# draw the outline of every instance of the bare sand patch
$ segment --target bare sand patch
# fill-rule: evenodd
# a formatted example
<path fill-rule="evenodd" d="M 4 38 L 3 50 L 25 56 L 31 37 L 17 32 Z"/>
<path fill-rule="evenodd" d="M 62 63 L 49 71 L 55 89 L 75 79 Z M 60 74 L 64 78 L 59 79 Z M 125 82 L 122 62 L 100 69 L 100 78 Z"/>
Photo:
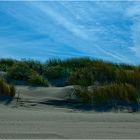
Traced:
<path fill-rule="evenodd" d="M 55 99 L 56 100 L 60 100 L 69 98 L 67 92 L 73 88 L 71 87 L 58 87 L 60 88 L 54 87 L 45 88 L 22 86 L 18 86 L 17 89 L 20 93 L 20 102 L 16 107 L 16 99 L 12 101 L 9 105 L 0 104 L 0 138 L 26 138 L 24 139 L 31 138 L 60 138 L 58 139 L 69 138 L 79 139 L 86 138 L 84 139 L 91 138 L 126 138 L 124 139 L 133 138 L 140 138 L 140 113 L 135 113 L 111 112 L 101 113 L 93 111 L 85 111 L 75 110 L 66 106 L 61 107 L 53 105 L 43 104 L 40 103 L 46 101 Z"/>

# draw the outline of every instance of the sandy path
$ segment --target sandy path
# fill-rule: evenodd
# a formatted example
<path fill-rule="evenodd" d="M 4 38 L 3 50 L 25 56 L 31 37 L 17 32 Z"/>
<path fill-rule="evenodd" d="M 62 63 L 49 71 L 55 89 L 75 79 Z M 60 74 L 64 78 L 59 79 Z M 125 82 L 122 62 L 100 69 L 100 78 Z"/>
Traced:
<path fill-rule="evenodd" d="M 0 138 L 140 138 L 140 114 L 120 113 L 99 113 L 73 112 L 61 110 L 55 110 L 41 111 L 35 110 L 37 111 L 26 110 L 22 110 L 19 108 L 13 108 L 1 107 L 0 112 Z"/>
<path fill-rule="evenodd" d="M 113 112 L 107 113 L 101 113 L 81 111 L 70 109 L 63 107 L 45 105 L 41 104 L 37 104 L 37 100 L 42 100 L 43 92 L 40 95 L 40 99 L 37 98 L 38 95 L 32 97 L 33 91 L 29 95 L 25 95 L 21 93 L 22 99 L 23 100 L 27 99 L 36 101 L 36 106 L 27 106 L 23 107 L 23 106 L 14 107 L 15 102 L 8 106 L 0 104 L 0 138 L 14 138 L 12 139 L 19 138 L 58 138 L 62 139 L 63 138 L 75 138 L 73 139 L 80 138 L 78 139 L 85 138 L 127 138 L 125 139 L 132 138 L 140 138 L 140 113 L 117 113 Z M 63 96 L 58 96 L 57 92 L 62 94 L 63 89 L 57 90 L 57 87 L 52 93 L 52 97 L 50 93 L 52 88 L 49 88 L 49 94 L 44 96 L 47 98 L 59 98 Z M 20 87 L 22 89 L 27 91 L 27 86 L 26 88 Z M 40 92 L 44 90 L 46 89 L 40 89 Z M 64 92 L 63 95 L 64 97 Z"/>

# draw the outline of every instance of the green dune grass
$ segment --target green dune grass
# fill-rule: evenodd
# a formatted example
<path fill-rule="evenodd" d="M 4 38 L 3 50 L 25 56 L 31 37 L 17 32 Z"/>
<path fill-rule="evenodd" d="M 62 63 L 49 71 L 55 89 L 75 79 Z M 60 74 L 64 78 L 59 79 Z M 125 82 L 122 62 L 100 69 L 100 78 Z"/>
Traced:
<path fill-rule="evenodd" d="M 24 60 L 0 59 L 0 71 L 4 71 L 7 73 L 6 77 L 7 83 L 13 83 L 13 81 L 23 81 L 24 84 L 38 86 L 47 86 L 50 84 L 56 86 L 55 82 L 51 81 L 63 81 L 63 86 L 68 85 L 78 85 L 82 88 L 76 89 L 75 95 L 83 101 L 89 103 L 93 103 L 100 105 L 113 101 L 117 100 L 126 102 L 131 103 L 135 102 L 137 103 L 139 102 L 140 88 L 140 66 L 136 66 L 127 64 L 120 64 L 102 61 L 103 60 L 94 60 L 87 57 L 85 58 L 73 58 L 64 60 L 58 59 L 51 59 L 43 63 L 33 60 Z M 89 85 L 95 87 L 91 91 L 87 90 Z"/>

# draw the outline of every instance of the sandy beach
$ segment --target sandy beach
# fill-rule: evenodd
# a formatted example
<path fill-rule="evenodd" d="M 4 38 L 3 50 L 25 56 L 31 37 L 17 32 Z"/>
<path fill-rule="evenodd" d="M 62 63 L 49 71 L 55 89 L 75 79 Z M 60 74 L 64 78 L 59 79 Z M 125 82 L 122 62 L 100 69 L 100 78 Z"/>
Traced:
<path fill-rule="evenodd" d="M 0 139 L 92 139 L 140 139 L 140 0 L 79 0 L 32 0 L 0 0 Z"/>
<path fill-rule="evenodd" d="M 59 103 L 60 105 L 47 104 L 48 101 L 57 100 L 62 101 L 60 100 L 68 98 L 67 92 L 73 88 L 71 86 L 67 87 L 60 88 L 56 87 L 42 88 L 36 88 L 25 86 L 18 86 L 16 90 L 20 92 L 20 100 L 17 105 L 15 98 L 11 103 L 6 105 L 3 103 L 0 104 L 0 138 L 32 138 L 61 138 L 59 139 L 66 138 L 77 139 L 77 138 L 81 139 L 100 138 L 126 138 L 124 139 L 133 138 L 140 138 L 140 113 L 112 112 L 103 112 L 87 111 L 76 109 L 71 108 L 63 105 Z"/>

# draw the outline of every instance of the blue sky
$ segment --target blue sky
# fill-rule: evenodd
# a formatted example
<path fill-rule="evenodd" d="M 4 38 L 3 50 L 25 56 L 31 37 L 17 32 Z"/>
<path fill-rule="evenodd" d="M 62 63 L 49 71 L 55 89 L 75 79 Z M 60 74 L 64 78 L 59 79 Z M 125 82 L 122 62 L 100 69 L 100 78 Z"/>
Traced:
<path fill-rule="evenodd" d="M 140 2 L 135 2 L 131 1 L 127 2 L 119 1 L 121 2 L 91 1 L 80 2 L 78 1 L 72 2 L 60 1 L 33 2 L 29 1 L 21 2 L 7 2 L 1 1 L 0 4 L 0 57 L 7 58 L 14 58 L 18 59 L 23 58 L 29 58 L 44 61 L 49 58 L 63 58 L 89 56 L 89 57 L 118 62 L 136 64 L 140 64 Z"/>

